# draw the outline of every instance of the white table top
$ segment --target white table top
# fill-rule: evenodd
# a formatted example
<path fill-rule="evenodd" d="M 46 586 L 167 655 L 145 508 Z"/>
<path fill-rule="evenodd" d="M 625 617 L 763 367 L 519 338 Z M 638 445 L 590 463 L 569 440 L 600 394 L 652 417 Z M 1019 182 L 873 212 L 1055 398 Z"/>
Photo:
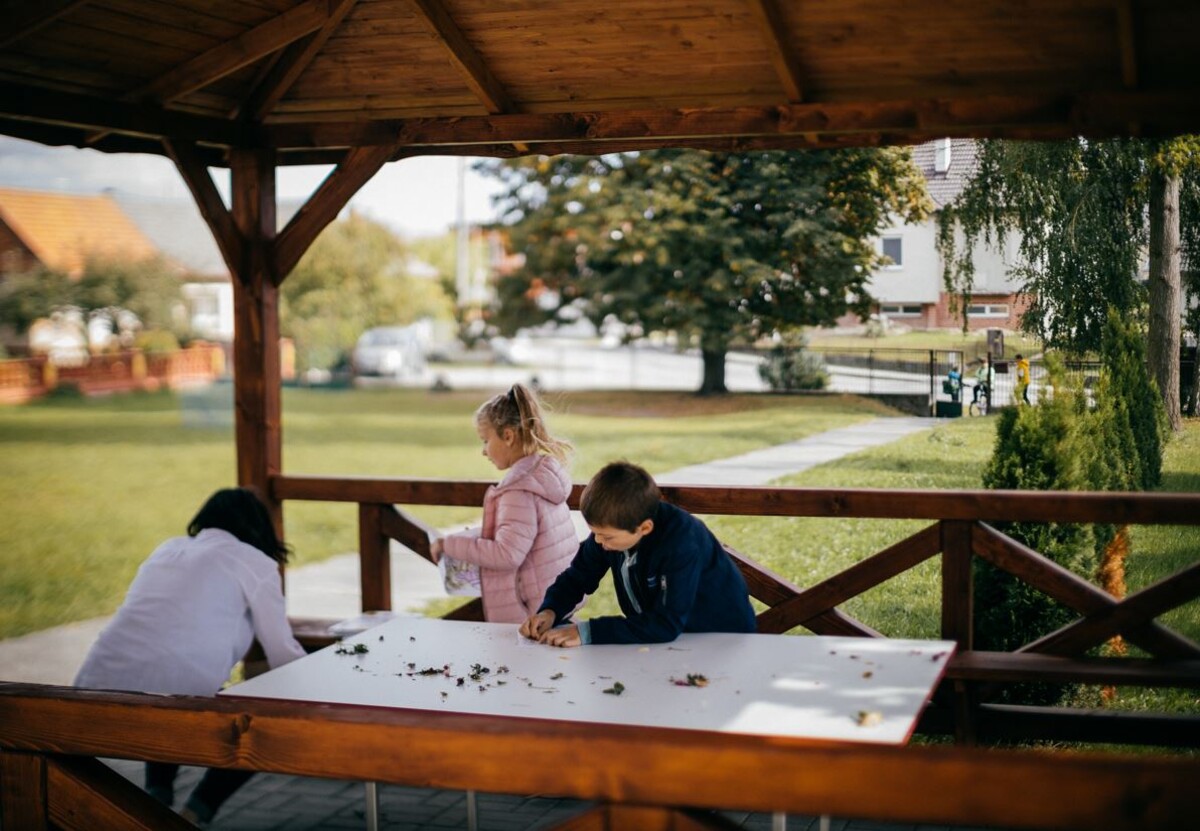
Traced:
<path fill-rule="evenodd" d="M 669 644 L 631 645 L 592 645 L 570 649 L 542 646 L 519 637 L 516 625 L 463 622 L 423 618 L 397 618 L 220 693 L 227 696 L 293 700 L 476 714 L 898 744 L 906 742 L 925 703 L 953 651 L 954 642 L 940 641 L 744 634 L 686 634 Z M 689 673 L 706 677 L 705 686 L 686 686 Z M 368 652 L 344 654 L 360 643 Z M 624 687 L 620 695 L 610 692 L 618 681 Z"/>

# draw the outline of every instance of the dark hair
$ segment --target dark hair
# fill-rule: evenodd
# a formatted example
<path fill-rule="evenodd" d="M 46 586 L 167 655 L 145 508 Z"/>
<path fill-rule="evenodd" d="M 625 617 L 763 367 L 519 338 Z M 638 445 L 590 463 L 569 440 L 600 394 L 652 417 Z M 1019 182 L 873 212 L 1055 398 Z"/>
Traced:
<path fill-rule="evenodd" d="M 644 521 L 655 516 L 661 497 L 659 489 L 650 474 L 640 466 L 624 461 L 608 463 L 594 475 L 581 495 L 580 509 L 587 523 L 595 527 L 610 527 L 632 532 Z"/>
<path fill-rule="evenodd" d="M 286 562 L 290 549 L 277 535 L 270 515 L 266 507 L 255 491 L 249 488 L 238 487 L 218 490 L 206 501 L 187 527 L 188 535 L 194 537 L 202 530 L 212 528 L 224 530 L 243 542 L 256 548 L 277 562 Z"/>

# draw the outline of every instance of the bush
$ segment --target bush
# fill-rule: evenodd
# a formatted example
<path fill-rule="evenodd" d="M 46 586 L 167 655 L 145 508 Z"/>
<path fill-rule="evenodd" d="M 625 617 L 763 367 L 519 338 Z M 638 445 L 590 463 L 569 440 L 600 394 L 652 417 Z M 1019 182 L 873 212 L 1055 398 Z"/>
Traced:
<path fill-rule="evenodd" d="M 169 331 L 158 329 L 141 331 L 136 337 L 135 346 L 147 354 L 162 354 L 176 351 L 180 349 L 180 344 L 175 334 Z"/>
<path fill-rule="evenodd" d="M 1002 409 L 998 420 L 995 448 L 982 477 L 984 487 L 994 489 L 1047 490 L 1090 490 L 1090 460 L 1095 449 L 1088 447 L 1088 417 L 1081 392 L 1067 387 L 1058 362 L 1051 357 L 1047 362 L 1056 395 L 1041 399 L 1038 405 Z M 1012 651 L 1053 631 L 1078 617 L 1075 612 L 1006 572 L 982 561 L 975 561 L 975 646 L 981 650 Z M 1092 578 L 1098 564 L 1089 527 L 1077 524 L 997 522 L 997 529 L 1085 579 Z M 1050 684 L 1021 684 L 1005 689 L 1002 699 L 1025 704 L 1051 704 L 1060 700 L 1069 688 Z"/>
<path fill-rule="evenodd" d="M 758 368 L 759 376 L 774 391 L 823 390 L 830 380 L 822 360 L 817 356 L 805 351 L 807 341 L 803 338 L 787 340 L 772 348 Z"/>

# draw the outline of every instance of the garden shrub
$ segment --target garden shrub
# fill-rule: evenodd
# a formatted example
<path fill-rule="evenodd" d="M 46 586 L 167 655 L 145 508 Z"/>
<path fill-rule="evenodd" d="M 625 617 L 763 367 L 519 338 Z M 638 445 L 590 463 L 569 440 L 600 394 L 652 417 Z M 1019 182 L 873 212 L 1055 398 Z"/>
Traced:
<path fill-rule="evenodd" d="M 829 382 L 829 376 L 820 357 L 806 351 L 807 340 L 802 337 L 785 339 L 770 349 L 763 363 L 759 365 L 758 370 L 761 379 L 774 391 L 823 390 Z"/>

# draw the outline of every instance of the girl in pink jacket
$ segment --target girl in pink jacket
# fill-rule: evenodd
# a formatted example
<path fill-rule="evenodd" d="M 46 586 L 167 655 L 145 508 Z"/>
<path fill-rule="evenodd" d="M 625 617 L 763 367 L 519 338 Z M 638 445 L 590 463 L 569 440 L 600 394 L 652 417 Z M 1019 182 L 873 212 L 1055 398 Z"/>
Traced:
<path fill-rule="evenodd" d="M 484 498 L 482 527 L 433 540 L 430 548 L 435 563 L 444 555 L 455 560 L 474 564 L 480 567 L 480 586 L 485 618 L 489 622 L 521 623 L 537 611 L 547 589 L 578 551 L 578 540 L 566 502 L 572 486 L 565 465 L 573 448 L 569 442 L 552 437 L 546 428 L 541 407 L 534 392 L 519 384 L 487 401 L 476 412 L 476 429 L 483 445 L 482 452 L 500 471 L 508 471 L 500 482 L 489 488 Z"/>

